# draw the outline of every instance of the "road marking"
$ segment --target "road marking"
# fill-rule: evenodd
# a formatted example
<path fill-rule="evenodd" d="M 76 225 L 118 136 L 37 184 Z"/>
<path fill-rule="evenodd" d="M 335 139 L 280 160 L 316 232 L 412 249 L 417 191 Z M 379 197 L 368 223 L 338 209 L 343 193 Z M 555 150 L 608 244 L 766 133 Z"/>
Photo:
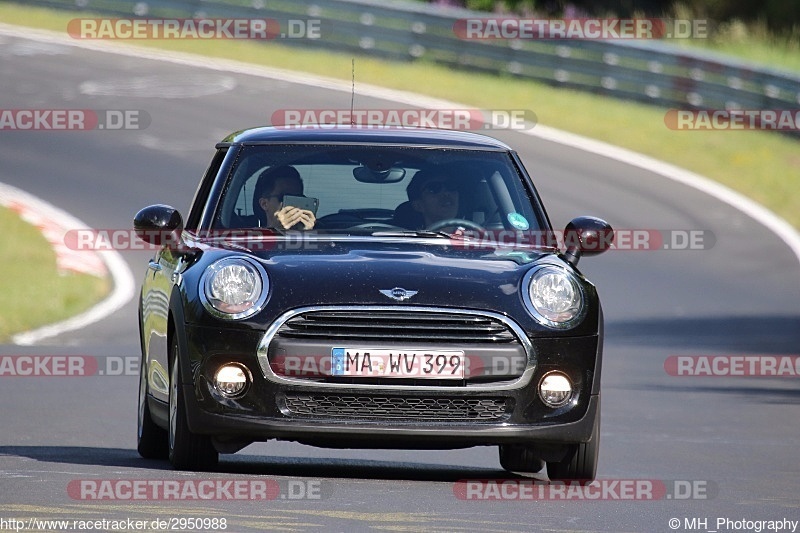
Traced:
<path fill-rule="evenodd" d="M 762 205 L 739 193 L 711 179 L 657 159 L 623 148 L 545 126 L 537 125 L 536 131 L 522 131 L 521 133 L 575 148 L 634 166 L 703 192 L 738 210 L 772 231 L 789 247 L 800 262 L 800 233 L 789 223 Z"/>
<path fill-rule="evenodd" d="M 523 134 L 582 150 L 636 167 L 690 187 L 707 194 L 745 214 L 773 232 L 789 247 L 800 263 L 800 233 L 786 221 L 768 209 L 747 197 L 713 180 L 682 168 L 639 153 L 575 134 L 538 124 L 535 128 L 517 132 Z M 186 53 L 161 51 L 117 42 L 76 41 L 61 33 L 9 25 L 0 23 L 0 34 L 7 36 L 75 47 L 101 52 L 166 62 L 216 71 L 250 75 L 285 82 L 350 93 L 352 89 L 350 82 L 299 72 Z M 436 109 L 460 109 L 469 107 L 462 104 L 413 93 L 360 83 L 358 90 L 359 95 L 372 97 L 415 106 Z"/>
<path fill-rule="evenodd" d="M 199 75 L 182 77 L 177 81 L 166 75 L 148 75 L 146 76 L 120 77 L 86 81 L 80 84 L 78 89 L 81 94 L 92 96 L 102 96 L 171 99 L 179 99 L 200 97 L 220 94 L 235 89 L 237 85 L 235 80 L 229 76 L 208 77 Z"/>

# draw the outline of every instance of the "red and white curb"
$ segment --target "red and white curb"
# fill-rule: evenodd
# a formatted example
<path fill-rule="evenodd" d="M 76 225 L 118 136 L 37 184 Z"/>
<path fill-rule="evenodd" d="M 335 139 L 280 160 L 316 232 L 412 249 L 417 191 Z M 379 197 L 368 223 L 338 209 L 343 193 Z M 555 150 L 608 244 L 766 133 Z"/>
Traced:
<path fill-rule="evenodd" d="M 65 242 L 65 236 L 68 231 L 89 227 L 86 224 L 64 211 L 43 200 L 13 186 L 0 183 L 0 205 L 14 211 L 25 221 L 36 227 L 50 244 L 55 252 L 57 269 L 59 273 L 75 272 L 100 277 L 112 274 L 113 287 L 109 296 L 88 310 L 66 320 L 12 336 L 12 343 L 19 345 L 31 345 L 44 339 L 66 332 L 83 328 L 108 316 L 122 307 L 133 297 L 135 285 L 132 273 L 120 254 L 107 246 L 107 251 L 80 251 L 70 249 Z"/>
<path fill-rule="evenodd" d="M 17 189 L 13 192 L 9 192 L 10 187 L 6 185 L 0 185 L 0 206 L 7 208 L 18 214 L 21 219 L 37 228 L 50 245 L 55 253 L 57 270 L 61 274 L 72 272 L 103 278 L 109 273 L 105 264 L 97 253 L 87 253 L 77 250 L 73 250 L 66 246 L 65 237 L 70 228 L 65 224 L 66 220 L 62 217 L 58 216 L 39 199 Z"/>

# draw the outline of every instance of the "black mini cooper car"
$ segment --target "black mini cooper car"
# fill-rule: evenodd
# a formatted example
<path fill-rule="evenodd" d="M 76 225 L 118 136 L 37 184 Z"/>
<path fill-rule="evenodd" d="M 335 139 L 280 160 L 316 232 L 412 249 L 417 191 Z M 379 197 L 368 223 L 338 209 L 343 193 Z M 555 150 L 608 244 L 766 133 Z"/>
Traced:
<path fill-rule="evenodd" d="M 133 222 L 137 236 L 158 247 L 144 278 L 139 304 L 142 355 L 138 417 L 138 451 L 145 458 L 168 458 L 176 469 L 212 470 L 220 453 L 234 453 L 253 442 L 279 439 L 326 447 L 447 449 L 498 444 L 500 464 L 512 472 L 538 472 L 546 465 L 550 479 L 594 479 L 596 472 L 600 430 L 600 377 L 603 337 L 602 311 L 595 287 L 575 268 L 580 256 L 602 252 L 614 237 L 606 222 L 593 217 L 576 217 L 563 233 L 553 231 L 532 180 L 515 151 L 495 139 L 478 134 L 441 130 L 341 126 L 293 129 L 257 128 L 234 133 L 220 143 L 185 219 L 172 207 L 156 204 L 140 211 Z"/>

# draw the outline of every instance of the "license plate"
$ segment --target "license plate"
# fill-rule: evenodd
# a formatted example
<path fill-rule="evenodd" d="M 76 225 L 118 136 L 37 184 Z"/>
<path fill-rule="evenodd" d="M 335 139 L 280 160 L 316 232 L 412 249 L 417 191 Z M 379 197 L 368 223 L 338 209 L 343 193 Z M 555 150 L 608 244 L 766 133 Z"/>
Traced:
<path fill-rule="evenodd" d="M 465 371 L 464 352 L 453 350 L 398 350 L 355 348 L 332 348 L 331 373 L 334 376 L 402 378 L 464 379 Z"/>

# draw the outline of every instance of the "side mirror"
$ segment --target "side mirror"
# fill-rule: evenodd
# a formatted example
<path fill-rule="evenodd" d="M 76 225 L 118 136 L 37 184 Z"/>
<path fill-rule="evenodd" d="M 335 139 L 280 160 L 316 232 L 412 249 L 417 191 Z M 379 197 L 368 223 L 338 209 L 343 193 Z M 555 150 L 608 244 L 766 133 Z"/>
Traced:
<path fill-rule="evenodd" d="M 595 217 L 584 216 L 575 218 L 567 224 L 564 233 L 564 239 L 566 246 L 564 257 L 566 261 L 575 266 L 583 255 L 588 256 L 597 255 L 607 250 L 612 246 L 614 239 L 614 233 L 612 227 L 605 221 Z"/>
<path fill-rule="evenodd" d="M 167 205 L 158 204 L 143 208 L 135 215 L 133 223 L 135 234 L 144 241 L 155 246 L 176 245 L 180 243 L 180 234 L 183 229 L 183 219 L 177 209 Z"/>

